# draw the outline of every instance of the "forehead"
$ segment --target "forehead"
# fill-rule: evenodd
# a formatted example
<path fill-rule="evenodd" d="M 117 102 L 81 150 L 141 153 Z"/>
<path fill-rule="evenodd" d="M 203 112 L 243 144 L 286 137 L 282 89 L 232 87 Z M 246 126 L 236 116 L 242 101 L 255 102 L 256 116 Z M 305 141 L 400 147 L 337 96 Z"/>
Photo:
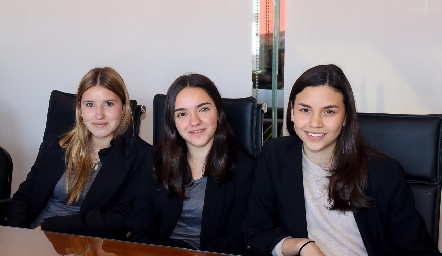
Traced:
<path fill-rule="evenodd" d="M 187 87 L 183 89 L 182 89 L 177 95 L 175 102 L 175 108 L 183 108 L 194 107 L 199 104 L 208 102 L 209 103 L 213 104 L 214 102 L 212 98 L 209 95 L 204 89 L 191 87 Z"/>
<path fill-rule="evenodd" d="M 338 91 L 331 87 L 327 85 L 321 86 L 312 86 L 304 88 L 301 92 L 296 95 L 295 100 L 295 104 L 304 103 L 308 104 L 316 103 L 318 104 L 323 103 L 323 105 L 335 104 L 336 105 L 340 104 L 344 104 L 344 99 L 342 94 Z"/>
<path fill-rule="evenodd" d="M 108 89 L 101 86 L 93 86 L 85 91 L 82 96 L 82 99 L 80 100 L 90 100 L 97 99 L 95 100 L 101 99 L 108 100 L 112 99 L 113 100 L 119 99 L 119 98 L 115 93 Z"/>

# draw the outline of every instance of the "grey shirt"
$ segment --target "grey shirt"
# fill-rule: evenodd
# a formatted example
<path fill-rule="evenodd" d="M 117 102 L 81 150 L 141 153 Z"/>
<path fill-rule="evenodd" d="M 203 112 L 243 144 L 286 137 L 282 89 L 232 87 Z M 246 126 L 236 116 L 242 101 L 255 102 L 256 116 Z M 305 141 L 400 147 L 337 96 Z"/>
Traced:
<path fill-rule="evenodd" d="M 92 171 L 89 183 L 84 186 L 79 201 L 75 202 L 70 205 L 65 204 L 68 196 L 65 189 L 66 185 L 66 170 L 55 186 L 53 192 L 46 205 L 39 215 L 35 220 L 30 226 L 30 228 L 34 228 L 40 226 L 43 222 L 45 218 L 56 216 L 64 216 L 76 214 L 80 213 L 80 208 L 83 201 L 90 187 L 96 176 L 101 168 L 101 162 L 97 162 L 92 168 Z"/>
<path fill-rule="evenodd" d="M 203 177 L 197 180 L 193 181 L 190 185 L 185 188 L 185 196 L 188 198 L 183 201 L 183 206 L 182 210 L 181 215 L 170 237 L 170 239 L 180 240 L 189 244 L 193 249 L 199 249 L 200 245 L 200 237 L 201 227 L 202 213 L 204 205 L 205 193 L 207 181 L 207 177 Z"/>

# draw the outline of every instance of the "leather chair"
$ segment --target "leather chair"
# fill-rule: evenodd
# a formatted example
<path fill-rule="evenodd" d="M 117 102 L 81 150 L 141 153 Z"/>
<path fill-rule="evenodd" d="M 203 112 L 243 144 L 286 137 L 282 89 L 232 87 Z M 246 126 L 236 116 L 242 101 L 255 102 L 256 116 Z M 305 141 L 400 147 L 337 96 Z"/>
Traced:
<path fill-rule="evenodd" d="M 49 132 L 54 128 L 59 125 L 69 125 L 73 126 L 75 122 L 75 105 L 76 95 L 59 91 L 57 90 L 53 90 L 50 95 L 48 111 L 47 116 L 46 127 L 44 133 L 43 140 L 45 140 Z M 134 132 L 138 135 L 140 126 L 141 116 L 146 110 L 144 105 L 137 105 L 137 100 L 131 100 L 131 106 L 133 114 L 134 120 Z"/>
<path fill-rule="evenodd" d="M 439 234 L 439 226 L 441 195 L 441 169 L 442 115 L 410 115 L 390 114 L 358 113 L 359 128 L 365 143 L 371 147 L 392 158 L 400 162 L 404 169 L 406 179 L 410 186 L 414 194 L 416 207 L 426 222 L 426 226 L 430 235 L 437 245 Z"/>
<path fill-rule="evenodd" d="M 6 217 L 6 211 L 9 204 L 11 191 L 12 174 L 13 168 L 13 163 L 12 159 L 10 155 L 4 148 L 0 147 L 0 225 L 4 224 L 4 221 Z"/>
<path fill-rule="evenodd" d="M 233 99 L 223 98 L 226 117 L 234 132 L 236 138 L 249 155 L 256 158 L 261 151 L 262 143 L 262 132 L 263 114 L 266 110 L 266 107 L 256 103 L 256 99 L 252 97 L 245 98 L 241 98 Z M 161 140 L 163 128 L 163 122 L 164 116 L 166 95 L 160 94 L 154 95 L 153 108 L 153 144 L 157 145 Z"/>

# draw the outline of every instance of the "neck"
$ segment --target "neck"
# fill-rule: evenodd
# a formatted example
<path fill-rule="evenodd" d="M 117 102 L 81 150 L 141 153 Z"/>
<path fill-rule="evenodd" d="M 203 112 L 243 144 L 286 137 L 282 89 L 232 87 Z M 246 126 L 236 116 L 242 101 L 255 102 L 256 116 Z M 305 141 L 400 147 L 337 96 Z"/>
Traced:
<path fill-rule="evenodd" d="M 196 149 L 192 150 L 189 149 L 188 158 L 188 162 L 191 169 L 193 179 L 196 180 L 202 177 L 204 174 L 206 159 L 208 152 L 208 150 L 200 150 Z"/>
<path fill-rule="evenodd" d="M 303 147 L 303 149 L 304 153 L 309 160 L 322 168 L 326 170 L 330 170 L 332 166 L 332 152 L 323 152 L 325 151 L 317 152 L 312 152 Z"/>

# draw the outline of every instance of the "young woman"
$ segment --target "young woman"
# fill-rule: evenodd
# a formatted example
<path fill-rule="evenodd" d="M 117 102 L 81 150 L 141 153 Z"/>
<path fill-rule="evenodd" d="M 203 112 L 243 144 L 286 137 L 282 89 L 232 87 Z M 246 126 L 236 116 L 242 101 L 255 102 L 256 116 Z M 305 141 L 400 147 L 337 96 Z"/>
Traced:
<path fill-rule="evenodd" d="M 241 227 L 247 206 L 248 196 L 251 186 L 255 161 L 245 154 L 236 146 L 232 131 L 226 119 L 220 94 L 212 81 L 203 75 L 190 74 L 178 77 L 168 90 L 166 98 L 163 138 L 154 155 L 153 169 L 147 165 L 140 181 L 132 224 L 130 240 L 137 242 L 168 245 L 209 251 L 240 254 L 246 250 Z"/>
<path fill-rule="evenodd" d="M 346 77 L 340 68 L 334 65 L 321 65 L 312 68 L 303 73 L 294 84 L 289 99 L 287 114 L 287 126 L 291 136 L 271 140 L 266 143 L 258 160 L 255 183 L 250 196 L 249 212 L 245 219 L 244 228 L 246 235 L 246 242 L 252 254 L 267 255 L 381 255 L 439 255 L 437 248 L 430 238 L 423 220 L 415 208 L 413 195 L 405 180 L 402 168 L 399 163 L 363 145 L 358 131 L 357 114 L 352 89 Z"/>
<path fill-rule="evenodd" d="M 126 218 L 132 211 L 137 178 L 142 166 L 151 156 L 151 146 L 139 138 L 133 131 L 133 121 L 129 97 L 123 80 L 119 74 L 110 67 L 92 69 L 81 80 L 76 97 L 76 122 L 73 128 L 60 127 L 50 132 L 50 136 L 42 143 L 36 161 L 26 179 L 13 196 L 9 206 L 6 225 L 31 228 L 67 233 L 123 239 L 127 233 Z"/>

